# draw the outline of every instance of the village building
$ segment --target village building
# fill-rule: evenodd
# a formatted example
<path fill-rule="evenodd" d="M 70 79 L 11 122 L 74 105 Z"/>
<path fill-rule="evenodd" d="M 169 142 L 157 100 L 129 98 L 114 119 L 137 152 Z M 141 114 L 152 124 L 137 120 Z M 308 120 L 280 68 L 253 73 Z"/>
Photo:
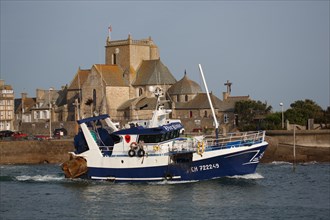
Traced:
<path fill-rule="evenodd" d="M 3 130 L 13 130 L 14 124 L 14 91 L 11 85 L 6 85 L 4 80 L 0 80 L 0 131 Z"/>

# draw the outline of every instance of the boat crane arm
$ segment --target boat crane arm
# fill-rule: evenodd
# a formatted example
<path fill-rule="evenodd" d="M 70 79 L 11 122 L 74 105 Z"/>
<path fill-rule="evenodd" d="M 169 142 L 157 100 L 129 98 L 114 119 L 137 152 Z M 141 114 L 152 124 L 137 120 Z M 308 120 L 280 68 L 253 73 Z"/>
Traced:
<path fill-rule="evenodd" d="M 206 92 L 210 106 L 211 108 L 214 121 L 216 130 L 216 139 L 218 139 L 218 130 L 219 124 L 216 118 L 215 112 L 214 109 L 209 93 L 205 78 L 203 72 L 201 65 L 200 63 L 199 66 L 200 71 L 203 81 L 206 91 Z"/>

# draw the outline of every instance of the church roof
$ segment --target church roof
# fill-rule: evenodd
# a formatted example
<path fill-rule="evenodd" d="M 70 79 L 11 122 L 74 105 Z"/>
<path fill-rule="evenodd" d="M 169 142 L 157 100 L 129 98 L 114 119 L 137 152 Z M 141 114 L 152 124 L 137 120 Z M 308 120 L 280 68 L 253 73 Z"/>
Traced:
<path fill-rule="evenodd" d="M 101 74 L 102 78 L 108 87 L 109 86 L 128 86 L 123 77 L 123 70 L 117 65 L 109 65 L 99 64 L 95 64 L 94 66 L 99 73 Z"/>
<path fill-rule="evenodd" d="M 180 102 L 176 103 L 176 109 L 210 109 L 210 105 L 208 101 L 207 94 L 205 93 L 198 93 L 195 98 L 191 100 L 188 102 Z M 213 106 L 216 109 L 220 109 L 221 107 L 222 101 L 216 97 L 216 96 L 211 93 L 210 95 Z"/>
<path fill-rule="evenodd" d="M 82 87 L 83 83 L 87 80 L 88 76 L 91 71 L 90 69 L 83 70 L 79 68 L 74 78 L 71 82 L 68 88 L 68 90 L 76 90 Z"/>
<path fill-rule="evenodd" d="M 185 74 L 183 78 L 170 87 L 167 92 L 171 95 L 179 95 L 192 94 L 201 93 L 202 91 L 201 87 L 195 82 L 189 79 L 187 75 Z"/>
<path fill-rule="evenodd" d="M 133 104 L 135 106 L 136 110 L 155 110 L 157 102 L 157 98 L 155 97 L 137 97 L 139 98 L 135 98 L 128 100 L 121 105 L 118 109 L 119 110 L 126 110 L 130 108 Z M 168 102 L 163 103 L 163 104 L 165 108 L 169 109 L 170 107 Z"/>
<path fill-rule="evenodd" d="M 160 60 L 161 59 L 158 59 L 154 60 L 145 60 L 143 61 L 138 69 L 136 79 L 133 85 L 136 86 L 154 85 L 161 84 L 171 84 L 169 85 L 176 83 L 176 80 L 169 70 Z"/>

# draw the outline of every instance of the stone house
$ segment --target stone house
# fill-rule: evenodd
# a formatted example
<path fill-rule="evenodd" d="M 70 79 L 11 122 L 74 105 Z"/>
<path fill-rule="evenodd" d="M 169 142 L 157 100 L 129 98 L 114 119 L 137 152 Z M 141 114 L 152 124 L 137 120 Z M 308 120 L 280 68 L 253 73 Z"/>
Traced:
<path fill-rule="evenodd" d="M 0 80 L 0 131 L 3 130 L 13 130 L 14 128 L 14 91 L 11 85 L 6 85 L 4 80 Z"/>

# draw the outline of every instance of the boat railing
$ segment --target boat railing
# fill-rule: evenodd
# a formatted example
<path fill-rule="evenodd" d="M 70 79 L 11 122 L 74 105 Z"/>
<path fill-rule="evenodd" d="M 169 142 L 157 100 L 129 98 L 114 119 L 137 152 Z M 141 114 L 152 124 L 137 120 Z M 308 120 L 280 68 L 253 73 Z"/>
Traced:
<path fill-rule="evenodd" d="M 250 146 L 254 144 L 263 142 L 265 138 L 265 131 L 257 131 L 253 132 L 247 132 L 229 133 L 225 136 L 221 135 L 218 139 L 210 137 L 205 137 L 204 141 L 206 147 L 212 147 L 213 149 L 226 148 L 238 147 L 245 146 Z"/>

